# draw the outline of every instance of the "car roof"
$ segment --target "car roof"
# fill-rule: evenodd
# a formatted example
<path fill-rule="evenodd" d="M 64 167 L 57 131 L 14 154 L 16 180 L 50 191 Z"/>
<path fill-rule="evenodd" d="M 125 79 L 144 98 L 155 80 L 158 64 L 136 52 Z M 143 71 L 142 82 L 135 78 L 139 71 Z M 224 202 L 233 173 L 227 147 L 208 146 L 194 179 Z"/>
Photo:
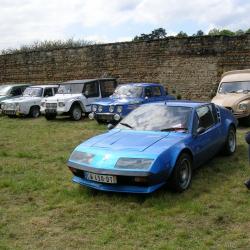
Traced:
<path fill-rule="evenodd" d="M 144 82 L 140 83 L 136 83 L 130 82 L 132 83 L 124 83 L 119 85 L 131 85 L 144 87 L 151 86 L 163 86 L 161 84 L 157 83 L 150 83 Z"/>
<path fill-rule="evenodd" d="M 30 86 L 33 84 L 29 83 L 23 83 L 25 84 L 17 83 L 13 83 L 15 84 L 9 83 L 3 83 L 5 84 L 1 84 L 0 86 L 5 86 L 16 87 L 21 86 L 19 87 L 24 86 Z"/>
<path fill-rule="evenodd" d="M 50 84 L 52 85 L 32 85 L 29 87 L 37 87 L 42 88 L 51 87 L 55 87 L 53 88 L 58 87 L 58 85 L 54 85 Z"/>
<path fill-rule="evenodd" d="M 116 78 L 96 78 L 94 79 L 86 79 L 76 80 L 72 80 L 60 83 L 60 85 L 67 84 L 83 84 L 89 82 L 91 82 L 99 80 L 116 80 Z"/>
<path fill-rule="evenodd" d="M 184 100 L 171 100 L 167 101 L 154 103 L 145 104 L 148 105 L 159 105 L 176 106 L 180 106 L 193 108 L 197 108 L 197 107 L 205 105 L 210 104 L 209 102 L 196 101 Z"/>
<path fill-rule="evenodd" d="M 225 72 L 222 76 L 221 82 L 228 82 L 245 81 L 250 81 L 250 69 L 246 69 L 244 70 L 237 70 Z"/>

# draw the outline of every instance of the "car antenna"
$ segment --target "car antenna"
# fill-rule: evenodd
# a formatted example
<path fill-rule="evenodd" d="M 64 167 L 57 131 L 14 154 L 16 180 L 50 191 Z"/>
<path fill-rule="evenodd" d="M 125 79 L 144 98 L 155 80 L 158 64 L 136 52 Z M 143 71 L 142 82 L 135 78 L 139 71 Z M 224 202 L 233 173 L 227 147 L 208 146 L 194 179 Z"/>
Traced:
<path fill-rule="evenodd" d="M 250 132 L 248 132 L 245 137 L 245 139 L 248 145 L 248 150 L 249 162 L 250 160 Z M 246 183 L 244 183 L 247 188 L 250 189 L 250 179 L 246 181 L 244 182 Z"/>

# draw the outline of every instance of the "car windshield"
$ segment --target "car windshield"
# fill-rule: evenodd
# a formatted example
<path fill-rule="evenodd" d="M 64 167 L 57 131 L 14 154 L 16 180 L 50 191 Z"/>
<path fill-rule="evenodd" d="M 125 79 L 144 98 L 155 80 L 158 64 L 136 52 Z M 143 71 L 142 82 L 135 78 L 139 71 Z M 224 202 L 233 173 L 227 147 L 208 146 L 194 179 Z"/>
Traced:
<path fill-rule="evenodd" d="M 136 97 L 140 97 L 142 94 L 142 87 L 138 86 L 126 85 L 119 85 L 115 90 L 112 96 L 113 97 L 117 98 L 121 98 L 132 97 L 132 98 Z"/>
<path fill-rule="evenodd" d="M 189 123 L 192 111 L 192 108 L 188 107 L 178 106 L 170 106 L 159 104 L 153 105 L 143 105 L 133 111 L 122 120 L 115 128 L 126 129 L 140 130 L 153 131 L 182 131 L 186 132 L 191 129 L 189 129 Z"/>
<path fill-rule="evenodd" d="M 25 89 L 23 93 L 23 96 L 40 97 L 41 97 L 43 92 L 43 89 L 38 87 L 29 87 Z"/>
<path fill-rule="evenodd" d="M 83 88 L 83 84 L 64 84 L 59 86 L 57 94 L 75 94 L 82 93 Z"/>
<path fill-rule="evenodd" d="M 221 83 L 220 87 L 218 92 L 223 94 L 230 93 L 246 93 L 250 92 L 250 81 L 244 81 L 240 82 L 225 82 Z"/>
<path fill-rule="evenodd" d="M 11 88 L 11 86 L 9 86 L 3 85 L 5 86 L 0 86 L 0 96 L 3 96 L 8 95 Z"/>

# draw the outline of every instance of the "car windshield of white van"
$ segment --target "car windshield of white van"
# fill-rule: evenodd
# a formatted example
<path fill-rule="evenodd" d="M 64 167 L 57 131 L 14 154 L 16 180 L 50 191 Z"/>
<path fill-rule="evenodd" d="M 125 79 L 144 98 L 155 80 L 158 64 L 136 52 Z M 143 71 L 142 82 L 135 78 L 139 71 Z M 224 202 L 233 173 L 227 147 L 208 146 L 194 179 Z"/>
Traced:
<path fill-rule="evenodd" d="M 240 82 L 225 82 L 221 83 L 218 93 L 224 94 L 231 93 L 246 93 L 250 92 L 250 81 L 242 81 Z"/>
<path fill-rule="evenodd" d="M 59 86 L 57 94 L 75 94 L 82 93 L 83 88 L 84 84 L 64 84 Z"/>

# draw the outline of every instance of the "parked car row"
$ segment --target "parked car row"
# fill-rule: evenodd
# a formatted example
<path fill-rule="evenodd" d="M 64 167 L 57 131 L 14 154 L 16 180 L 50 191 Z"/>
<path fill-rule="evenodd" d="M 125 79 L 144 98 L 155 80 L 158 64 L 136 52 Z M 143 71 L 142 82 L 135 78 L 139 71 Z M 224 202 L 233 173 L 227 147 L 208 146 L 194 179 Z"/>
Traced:
<path fill-rule="evenodd" d="M 192 178 L 193 170 L 206 162 L 220 152 L 226 155 L 232 155 L 236 149 L 236 131 L 238 123 L 237 119 L 244 118 L 250 125 L 250 70 L 228 72 L 223 75 L 215 98 L 210 102 L 201 102 L 178 100 L 166 93 L 162 85 L 151 83 L 134 83 L 118 85 L 115 79 L 110 78 L 68 81 L 57 85 L 26 86 L 22 97 L 5 100 L 1 102 L 2 112 L 10 116 L 28 114 L 33 117 L 38 117 L 41 111 L 49 121 L 60 115 L 69 115 L 74 120 L 80 120 L 83 115 L 88 115 L 92 119 L 96 119 L 98 123 L 110 122 L 109 131 L 91 138 L 77 146 L 71 154 L 67 164 L 73 175 L 73 182 L 92 188 L 105 191 L 137 193 L 150 193 L 167 184 L 176 191 L 181 192 L 186 190 L 190 185 Z M 8 94 L 7 87 L 1 87 Z M 6 98 L 14 96 L 6 94 Z"/>
<path fill-rule="evenodd" d="M 152 83 L 135 83 L 125 84 L 117 86 L 117 81 L 113 78 L 103 78 L 101 79 L 95 79 L 75 80 L 62 83 L 55 85 L 39 85 L 31 86 L 27 85 L 21 96 L 17 98 L 11 98 L 1 102 L 1 107 L 2 113 L 11 117 L 14 116 L 28 116 L 35 118 L 41 114 L 45 115 L 46 119 L 50 120 L 54 119 L 58 116 L 70 116 L 73 120 L 77 121 L 81 119 L 83 115 L 85 116 L 89 115 L 90 119 L 95 119 L 100 123 L 106 122 L 117 123 L 130 112 L 142 104 L 152 102 L 171 100 L 175 99 L 173 96 L 166 94 L 163 85 Z"/>

